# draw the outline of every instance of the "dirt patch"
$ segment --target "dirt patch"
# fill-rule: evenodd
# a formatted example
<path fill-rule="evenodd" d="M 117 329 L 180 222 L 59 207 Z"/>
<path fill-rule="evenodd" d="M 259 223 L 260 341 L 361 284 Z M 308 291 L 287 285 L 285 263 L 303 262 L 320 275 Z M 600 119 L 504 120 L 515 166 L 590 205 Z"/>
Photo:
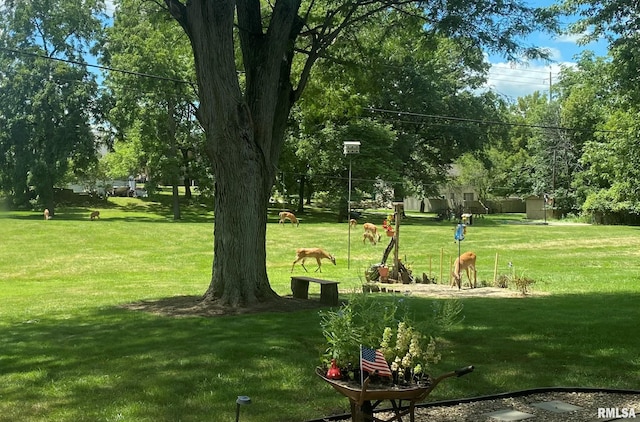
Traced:
<path fill-rule="evenodd" d="M 315 298 L 307 300 L 285 296 L 266 302 L 247 307 L 240 307 L 236 308 L 222 305 L 214 301 L 204 301 L 201 296 L 177 296 L 165 298 L 135 302 L 121 305 L 121 308 L 133 311 L 139 311 L 173 317 L 218 317 L 230 315 L 237 315 L 261 313 L 274 313 L 293 312 L 316 309 L 322 309 L 328 307 Z M 545 293 L 534 292 L 524 296 L 515 290 L 491 287 L 481 287 L 473 289 L 464 286 L 461 290 L 447 285 L 435 284 L 376 284 L 380 289 L 390 293 L 437 298 L 467 298 L 472 297 L 495 298 L 521 298 L 544 295 Z M 343 295 L 354 291 L 341 291 Z"/>
<path fill-rule="evenodd" d="M 532 292 L 525 295 L 518 291 L 507 288 L 487 287 L 479 287 L 474 289 L 467 287 L 460 289 L 442 284 L 382 284 L 379 283 L 375 285 L 381 289 L 391 292 L 424 297 L 445 298 L 466 298 L 470 297 L 497 298 L 524 298 L 534 296 L 541 296 L 547 294 L 540 292 Z"/>

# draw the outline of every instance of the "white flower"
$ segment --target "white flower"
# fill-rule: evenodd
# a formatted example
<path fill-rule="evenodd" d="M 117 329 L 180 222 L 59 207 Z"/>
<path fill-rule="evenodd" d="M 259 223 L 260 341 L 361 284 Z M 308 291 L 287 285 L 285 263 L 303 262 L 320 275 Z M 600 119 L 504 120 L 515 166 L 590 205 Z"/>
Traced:
<path fill-rule="evenodd" d="M 402 359 L 402 366 L 405 368 L 409 368 L 411 367 L 412 359 L 410 354 L 408 352 Z"/>

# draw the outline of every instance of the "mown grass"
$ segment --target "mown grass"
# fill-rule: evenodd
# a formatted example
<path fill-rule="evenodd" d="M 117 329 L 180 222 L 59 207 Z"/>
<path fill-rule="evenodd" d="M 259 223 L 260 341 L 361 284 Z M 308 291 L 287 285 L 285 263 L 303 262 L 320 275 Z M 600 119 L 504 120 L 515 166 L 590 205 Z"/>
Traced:
<path fill-rule="evenodd" d="M 0 421 L 235 421 L 235 396 L 250 395 L 254 404 L 242 409 L 241 421 L 302 421 L 336 412 L 348 412 L 348 402 L 312 374 L 324 347 L 317 311 L 303 311 L 292 314 L 271 313 L 210 318 L 169 318 L 125 309 L 120 305 L 147 299 L 201 295 L 207 288 L 211 274 L 213 214 L 198 206 L 186 207 L 181 222 L 172 222 L 170 208 L 151 201 L 118 199 L 101 208 L 102 220 L 90 222 L 88 208 L 59 209 L 54 220 L 44 222 L 38 213 L 13 212 L 1 214 L 0 229 Z M 497 216 L 473 221 L 461 248 L 477 252 L 480 280 L 493 280 L 495 257 L 498 253 L 498 272 L 523 274 L 536 280 L 533 290 L 550 293 L 544 296 L 506 299 L 464 299 L 464 320 L 444 337 L 443 361 L 430 371 L 437 373 L 468 364 L 476 365 L 475 373 L 442 383 L 428 399 L 460 398 L 544 386 L 579 386 L 636 388 L 640 373 L 638 322 L 640 236 L 636 227 L 522 224 L 521 216 Z M 365 267 L 380 260 L 387 240 L 375 246 L 361 243 L 361 225 L 352 231 L 351 264 L 347 269 L 347 224 L 338 224 L 334 216 L 318 211 L 301 216 L 301 227 L 277 225 L 277 210 L 271 210 L 267 233 L 268 271 L 272 286 L 280 295 L 288 294 L 291 265 L 297 247 L 322 246 L 338 257 L 337 267 L 324 262 L 322 277 L 339 280 L 342 288 L 356 290 L 361 284 Z M 416 214 L 402 222 L 399 253 L 416 274 L 429 273 L 438 278 L 441 254 L 446 265 L 457 253 L 453 222 L 438 222 Z M 418 319 L 429 317 L 430 299 L 407 297 Z M 383 213 L 366 215 L 366 219 L 380 224 Z M 307 262 L 311 272 L 316 263 Z"/>

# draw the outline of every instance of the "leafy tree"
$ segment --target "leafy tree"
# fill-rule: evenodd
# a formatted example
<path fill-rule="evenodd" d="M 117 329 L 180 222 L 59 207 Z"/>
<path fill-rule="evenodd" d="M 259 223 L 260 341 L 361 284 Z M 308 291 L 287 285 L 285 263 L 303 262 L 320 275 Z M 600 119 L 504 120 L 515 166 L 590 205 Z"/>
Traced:
<path fill-rule="evenodd" d="M 580 195 L 585 201 L 582 207 L 586 212 L 603 216 L 605 222 L 637 222 L 639 213 L 637 190 L 637 154 L 636 123 L 640 98 L 639 80 L 640 58 L 639 40 L 640 12 L 638 2 L 566 0 L 558 8 L 566 13 L 577 14 L 582 17 L 570 28 L 571 32 L 583 35 L 582 43 L 605 38 L 609 43 L 609 60 L 596 60 L 591 56 L 583 56 L 579 63 L 582 71 L 574 79 L 574 89 L 567 105 L 582 104 L 582 109 L 574 108 L 573 116 L 585 126 L 599 130 L 583 139 L 584 150 L 581 159 L 584 170 L 579 174 L 574 183 Z M 590 109 L 585 99 L 588 95 L 591 99 Z M 585 78 L 581 83 L 577 78 Z"/>
<path fill-rule="evenodd" d="M 500 135 L 496 129 L 465 121 L 497 120 L 501 109 L 500 101 L 491 94 L 474 94 L 470 91 L 479 87 L 487 68 L 480 49 L 461 40 L 457 41 L 425 33 L 416 17 L 390 14 L 384 18 L 385 24 L 359 27 L 342 40 L 334 43 L 331 55 L 320 60 L 316 66 L 314 75 L 293 114 L 297 129 L 291 136 L 299 140 L 296 148 L 311 147 L 304 139 L 314 137 L 328 125 L 360 119 L 383 122 L 395 131 L 393 141 L 385 146 L 387 154 L 402 163 L 389 175 L 397 199 L 401 199 L 409 192 L 420 195 L 434 194 L 448 175 L 448 167 L 452 161 L 466 151 L 475 150 L 492 137 Z M 299 162 L 299 169 L 312 169 L 318 165 L 313 147 L 307 155 L 313 158 L 313 162 Z M 374 182 L 380 176 L 372 171 L 367 178 L 372 186 L 383 186 Z M 393 161 L 381 156 L 380 163 L 389 167 Z M 451 116 L 450 119 L 436 119 L 435 116 Z M 363 142 L 362 150 L 369 148 L 368 142 Z M 289 164 L 283 159 L 282 167 Z"/>
<path fill-rule="evenodd" d="M 350 123 L 336 124 L 328 123 L 320 130 L 299 138 L 297 155 L 301 162 L 308 163 L 306 175 L 318 191 L 329 192 L 328 199 L 325 204 L 339 210 L 339 221 L 346 219 L 348 199 L 348 170 L 352 160 L 352 202 L 358 202 L 365 196 L 372 196 L 381 191 L 376 186 L 379 181 L 390 180 L 397 180 L 402 163 L 389 147 L 395 143 L 396 135 L 389 125 L 383 124 L 367 119 L 361 119 Z M 343 155 L 343 142 L 357 140 L 362 143 L 359 153 L 347 156 Z"/>
<path fill-rule="evenodd" d="M 130 135 L 126 136 L 126 141 L 116 139 L 114 143 L 111 151 L 103 156 L 101 160 L 103 163 L 108 176 L 112 179 L 126 179 L 131 175 L 135 175 L 143 172 L 146 164 L 146 161 L 142 151 L 144 151 L 140 137 L 139 132 L 134 129 Z"/>
<path fill-rule="evenodd" d="M 480 200 L 487 198 L 489 181 L 489 172 L 484 162 L 471 153 L 466 153 L 456 160 L 456 163 L 461 170 L 460 176 L 455 179 L 459 186 L 472 186 L 478 193 Z"/>
<path fill-rule="evenodd" d="M 558 8 L 568 14 L 582 17 L 570 27 L 570 32 L 581 35 L 581 42 L 585 44 L 593 40 L 604 39 L 609 42 L 609 54 L 612 59 L 611 72 L 620 88 L 619 94 L 624 95 L 633 104 L 638 104 L 640 97 L 640 6 L 637 2 L 629 1 L 605 0 L 564 0 Z"/>
<path fill-rule="evenodd" d="M 373 2 L 361 0 L 339 2 L 302 2 L 298 0 L 279 0 L 269 3 L 252 0 L 191 1 L 165 0 L 168 10 L 188 35 L 193 50 L 200 101 L 198 115 L 207 137 L 207 145 L 216 182 L 215 198 L 214 257 L 211 283 L 205 297 L 232 306 L 251 305 L 277 296 L 269 284 L 266 272 L 266 209 L 283 144 L 287 121 L 292 107 L 300 97 L 311 76 L 311 72 L 318 59 L 329 52 L 336 41 L 358 27 L 384 24 L 385 15 L 400 13 L 419 17 L 424 31 L 448 37 L 466 39 L 470 44 L 484 45 L 490 50 L 505 52 L 508 57 L 537 52 L 520 47 L 519 37 L 550 22 L 550 15 L 530 8 L 517 1 L 499 2 Z"/>
<path fill-rule="evenodd" d="M 637 111 L 617 110 L 608 120 L 594 140 L 586 143 L 584 153 L 581 160 L 585 168 L 578 179 L 578 183 L 587 193 L 585 201 L 582 207 L 584 212 L 598 217 L 600 222 L 623 224 L 637 224 L 640 220 L 640 141 L 639 136 L 640 130 Z"/>
<path fill-rule="evenodd" d="M 201 132 L 195 121 L 195 93 L 188 81 L 193 80 L 193 61 L 185 35 L 164 13 L 136 1 L 123 0 L 118 2 L 113 25 L 108 31 L 108 42 L 105 52 L 103 62 L 113 68 L 124 69 L 128 72 L 113 71 L 108 73 L 106 82 L 114 99 L 114 106 L 109 114 L 109 119 L 119 134 L 119 151 L 111 160 L 114 164 L 124 158 L 123 153 L 128 150 L 126 163 L 132 167 L 131 153 L 135 153 L 135 167 L 128 170 L 134 172 L 125 175 L 144 173 L 149 175 L 152 185 L 162 181 L 172 186 L 174 219 L 180 219 L 178 184 L 184 184 L 187 196 L 190 196 L 191 179 L 199 176 L 193 173 L 195 157 L 204 153 Z M 125 142 L 132 142 L 137 148 L 127 148 Z M 143 77 L 139 74 L 154 75 L 154 78 Z M 202 182 L 206 182 L 206 177 L 200 177 Z M 172 46 L 171 50 L 165 49 L 168 45 Z"/>
<path fill-rule="evenodd" d="M 578 201 L 585 213 L 597 217 L 598 221 L 613 223 L 637 223 L 640 212 L 638 189 L 636 187 L 640 181 L 638 176 L 637 143 L 637 124 L 638 108 L 628 103 L 628 97 L 620 94 L 619 89 L 625 84 L 620 84 L 615 69 L 616 65 L 607 59 L 595 57 L 591 54 L 585 54 L 579 59 L 576 69 L 564 69 L 558 86 L 563 107 L 563 119 L 572 129 L 570 133 L 580 147 L 580 159 L 581 171 L 574 177 L 573 186 L 577 193 Z"/>
<path fill-rule="evenodd" d="M 0 69 L 0 118 L 4 130 L 0 134 L 0 168 L 2 188 L 9 193 L 16 206 L 28 206 L 30 186 L 34 188 L 39 203 L 54 213 L 54 185 L 65 176 L 71 163 L 81 169 L 95 157 L 95 143 L 91 128 L 96 90 L 95 76 L 87 71 L 86 67 L 75 64 L 92 46 L 101 29 L 100 20 L 95 16 L 103 7 L 103 2 L 96 0 L 85 1 L 80 8 L 76 2 L 66 0 L 46 1 L 47 2 L 20 0 L 4 4 L 0 32 Z"/>
<path fill-rule="evenodd" d="M 581 164 L 580 159 L 583 154 L 585 144 L 596 139 L 598 131 L 607 119 L 616 97 L 611 95 L 615 85 L 611 78 L 611 65 L 603 58 L 597 58 L 591 53 L 585 53 L 579 58 L 577 68 L 566 68 L 562 70 L 559 81 L 554 88 L 558 92 L 559 120 L 560 124 L 566 130 L 556 130 L 558 142 L 553 157 L 557 165 L 554 169 L 554 175 L 558 177 L 554 181 L 556 201 L 555 205 L 564 213 L 577 211 L 584 199 L 580 191 L 580 186 L 575 183 L 577 176 L 581 170 Z"/>
<path fill-rule="evenodd" d="M 547 106 L 547 100 L 539 91 L 527 96 L 518 98 L 516 102 L 510 106 L 504 120 L 509 126 L 509 136 L 496 138 L 483 152 L 487 162 L 486 166 L 489 174 L 487 188 L 488 194 L 495 197 L 520 196 L 530 195 L 534 192 L 537 178 L 530 145 L 531 140 L 538 136 L 538 132 L 535 126 L 540 124 L 543 112 Z"/>
<path fill-rule="evenodd" d="M 531 165 L 533 169 L 532 188 L 532 194 L 538 195 L 549 194 L 555 198 L 554 204 L 563 215 L 575 210 L 575 199 L 571 187 L 574 174 L 577 170 L 577 161 L 581 152 L 580 147 L 574 143 L 572 138 L 561 123 L 560 106 L 557 102 L 553 102 L 540 110 L 539 118 L 535 122 L 536 127 L 535 135 L 529 140 L 528 149 L 531 159 Z"/>

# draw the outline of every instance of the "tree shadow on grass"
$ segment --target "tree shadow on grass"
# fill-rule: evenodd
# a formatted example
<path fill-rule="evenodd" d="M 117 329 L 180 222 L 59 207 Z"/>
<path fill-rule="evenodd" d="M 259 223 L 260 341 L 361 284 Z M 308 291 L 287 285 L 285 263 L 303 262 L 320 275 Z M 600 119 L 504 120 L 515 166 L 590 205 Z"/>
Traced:
<path fill-rule="evenodd" d="M 606 294 L 587 294 L 555 295 L 507 299 L 474 298 L 464 300 L 464 322 L 446 337 L 452 348 L 445 362 L 450 359 L 475 365 L 477 370 L 473 375 L 450 384 L 436 393 L 435 398 L 470 397 L 531 388 L 564 386 L 574 387 L 637 388 L 632 381 L 640 376 L 640 363 L 634 351 L 640 347 L 640 337 L 628 335 L 636 324 L 637 313 L 634 309 L 640 297 L 637 293 L 618 293 Z"/>
<path fill-rule="evenodd" d="M 221 305 L 219 303 L 203 300 L 202 296 L 177 296 L 152 300 L 145 300 L 122 305 L 122 308 L 132 311 L 140 311 L 158 315 L 173 317 L 213 317 L 268 313 L 286 313 L 310 310 L 318 310 L 328 307 L 314 298 L 308 300 L 284 296 L 248 307 L 232 307 Z"/>
<path fill-rule="evenodd" d="M 103 420 L 167 421 L 186 420 L 219 420 L 231 420 L 235 411 L 235 400 L 238 395 L 250 395 L 256 404 L 242 412 L 251 413 L 253 420 L 273 420 L 275 414 L 283 421 L 297 421 L 314 416 L 308 413 L 301 418 L 297 403 L 320 385 L 312 375 L 323 349 L 316 308 L 302 312 L 265 312 L 204 318 L 201 310 L 189 317 L 182 313 L 198 302 L 196 297 L 177 297 L 91 311 L 72 316 L 45 318 L 12 323 L 3 329 L 1 379 L 3 387 L 0 421 L 25 420 L 88 421 Z M 318 404 L 330 402 L 336 397 L 325 391 Z M 166 317 L 167 312 L 184 318 Z"/>
<path fill-rule="evenodd" d="M 5 322 L 3 328 L 0 378 L 3 388 L 0 420 L 55 420 L 62 421 L 125 420 L 149 421 L 204 420 L 214 415 L 220 420 L 233 420 L 237 395 L 250 395 L 255 403 L 244 411 L 254 420 L 300 421 L 333 413 L 338 409 L 348 414 L 348 402 L 315 376 L 314 371 L 325 346 L 316 308 L 285 312 L 282 308 L 244 314 L 203 315 L 196 296 L 180 296 L 98 309 L 78 310 L 75 314 L 53 315 L 25 321 Z M 448 333 L 441 363 L 431 369 L 433 375 L 472 363 L 477 369 L 469 376 L 442 382 L 427 401 L 468 397 L 546 386 L 588 386 L 634 388 L 640 375 L 639 340 L 637 334 L 637 294 L 620 293 L 549 296 L 519 299 L 463 299 L 465 320 Z M 431 317 L 431 298 L 403 297 L 415 312 L 415 319 Z"/>
<path fill-rule="evenodd" d="M 90 207 L 60 207 L 50 221 L 53 223 L 56 221 L 89 221 L 91 212 L 95 210 L 100 211 L 100 218 L 95 221 L 129 221 L 163 223 L 172 223 L 176 222 L 191 223 L 202 223 L 206 222 L 213 223 L 213 213 L 200 206 L 196 205 L 181 208 L 181 220 L 173 220 L 173 214 L 171 210 L 158 203 L 150 202 L 143 202 L 141 198 L 139 203 L 128 203 L 120 205 L 111 203 L 105 203 L 104 206 Z M 30 213 L 20 212 L 14 212 L 0 213 L 0 219 L 4 218 L 20 220 L 44 220 L 42 212 L 34 212 Z M 117 216 L 109 212 L 112 210 L 118 210 Z M 123 212 L 132 214 L 122 216 Z"/>

